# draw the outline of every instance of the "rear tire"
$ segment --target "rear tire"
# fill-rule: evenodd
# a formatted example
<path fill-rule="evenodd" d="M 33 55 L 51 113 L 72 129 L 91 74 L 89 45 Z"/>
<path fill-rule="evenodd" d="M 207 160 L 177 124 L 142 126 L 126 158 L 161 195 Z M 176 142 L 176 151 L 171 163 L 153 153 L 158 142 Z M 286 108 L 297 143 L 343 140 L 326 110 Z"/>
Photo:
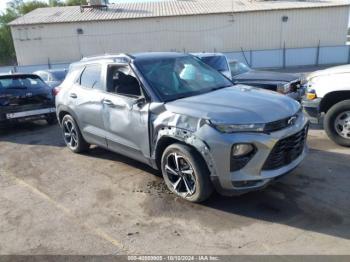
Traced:
<path fill-rule="evenodd" d="M 338 103 L 331 107 L 325 116 L 324 123 L 324 128 L 327 134 L 333 141 L 339 145 L 343 146 L 350 147 L 350 100 L 345 100 Z"/>
<path fill-rule="evenodd" d="M 177 143 L 175 143 L 167 147 L 164 152 L 161 161 L 162 173 L 166 184 L 170 191 L 184 199 L 193 202 L 202 202 L 208 199 L 211 195 L 213 191 L 213 187 L 210 180 L 210 173 L 204 160 L 195 149 L 189 146 Z"/>
<path fill-rule="evenodd" d="M 75 153 L 79 153 L 84 152 L 88 150 L 90 146 L 84 139 L 76 122 L 72 116 L 68 114 L 63 117 L 61 126 L 63 134 L 63 138 L 68 148 Z"/>

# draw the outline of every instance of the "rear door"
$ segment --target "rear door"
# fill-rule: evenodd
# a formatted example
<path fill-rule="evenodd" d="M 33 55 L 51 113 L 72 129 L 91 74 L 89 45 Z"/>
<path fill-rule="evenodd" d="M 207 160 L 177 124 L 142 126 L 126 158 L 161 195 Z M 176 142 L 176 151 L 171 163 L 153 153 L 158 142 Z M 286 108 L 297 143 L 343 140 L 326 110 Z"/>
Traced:
<path fill-rule="evenodd" d="M 78 80 L 70 90 L 68 95 L 69 103 L 73 108 L 82 133 L 83 133 L 84 137 L 88 142 L 102 146 L 107 146 L 105 138 L 104 122 L 102 115 L 103 86 L 101 72 L 102 74 L 102 65 L 98 64 L 90 64 L 84 68 Z"/>

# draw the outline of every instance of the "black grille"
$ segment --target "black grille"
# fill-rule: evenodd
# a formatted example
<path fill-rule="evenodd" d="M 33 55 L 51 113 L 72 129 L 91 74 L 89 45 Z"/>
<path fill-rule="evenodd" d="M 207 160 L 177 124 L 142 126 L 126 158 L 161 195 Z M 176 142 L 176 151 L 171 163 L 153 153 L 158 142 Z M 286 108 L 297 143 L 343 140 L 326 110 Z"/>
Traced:
<path fill-rule="evenodd" d="M 299 157 L 302 153 L 306 142 L 308 130 L 308 125 L 304 129 L 293 135 L 289 137 L 283 139 L 277 142 L 270 154 L 263 167 L 263 170 L 272 170 L 277 169 L 289 164 Z"/>
<path fill-rule="evenodd" d="M 288 122 L 290 118 L 285 118 L 287 119 L 284 119 L 272 122 L 266 124 L 264 130 L 266 132 L 272 132 L 280 130 L 285 128 L 289 126 L 289 124 Z"/>
<path fill-rule="evenodd" d="M 283 119 L 272 122 L 265 124 L 264 132 L 266 132 L 268 133 L 276 131 L 281 130 L 290 126 L 293 125 L 300 115 L 299 112 L 293 116 Z"/>

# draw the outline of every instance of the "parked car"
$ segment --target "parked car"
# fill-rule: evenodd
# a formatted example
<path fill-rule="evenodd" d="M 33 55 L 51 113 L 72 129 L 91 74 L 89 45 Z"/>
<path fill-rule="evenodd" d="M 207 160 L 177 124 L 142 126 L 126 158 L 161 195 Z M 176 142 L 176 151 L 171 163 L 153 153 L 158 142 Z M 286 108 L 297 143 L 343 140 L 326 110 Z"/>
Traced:
<path fill-rule="evenodd" d="M 143 54 L 107 56 L 87 58 L 71 65 L 69 72 L 56 98 L 57 115 L 66 145 L 74 152 L 86 151 L 91 143 L 138 160 L 162 171 L 167 186 L 175 194 L 190 201 L 197 202 L 206 200 L 212 192 L 213 187 L 222 194 L 229 195 L 240 194 L 263 188 L 276 179 L 297 167 L 305 157 L 307 149 L 306 140 L 308 129 L 308 122 L 303 114 L 299 103 L 287 97 L 274 92 L 247 86 L 236 85 L 208 65 L 189 55 L 178 53 L 141 53 Z"/>
<path fill-rule="evenodd" d="M 50 87 L 45 84 L 40 78 L 39 76 L 32 74 L 9 74 L 7 75 L 0 75 L 0 124 L 5 124 L 17 121 L 24 121 L 42 119 L 46 119 L 49 124 L 53 124 L 56 120 L 55 107 Z"/>
<path fill-rule="evenodd" d="M 32 74 L 35 74 L 41 77 L 42 80 L 52 88 L 56 88 L 57 87 L 62 83 L 66 76 L 67 72 L 67 70 L 65 69 L 50 69 L 48 70 L 44 70 L 36 71 Z"/>
<path fill-rule="evenodd" d="M 236 60 L 228 60 L 225 55 L 218 53 L 194 53 L 195 56 L 200 58 L 204 62 L 211 66 L 229 78 L 236 84 L 243 84 L 253 86 L 270 90 L 285 94 L 296 100 L 301 101 L 304 92 L 301 81 L 301 76 L 297 74 L 284 73 L 271 71 L 254 70 L 245 64 Z"/>
<path fill-rule="evenodd" d="M 303 105 L 306 113 L 313 122 L 320 123 L 324 115 L 323 125 L 326 132 L 331 139 L 336 143 L 343 146 L 350 146 L 350 65 L 346 65 L 329 68 L 312 73 L 307 77 L 306 90 L 306 94 L 303 100 Z"/>

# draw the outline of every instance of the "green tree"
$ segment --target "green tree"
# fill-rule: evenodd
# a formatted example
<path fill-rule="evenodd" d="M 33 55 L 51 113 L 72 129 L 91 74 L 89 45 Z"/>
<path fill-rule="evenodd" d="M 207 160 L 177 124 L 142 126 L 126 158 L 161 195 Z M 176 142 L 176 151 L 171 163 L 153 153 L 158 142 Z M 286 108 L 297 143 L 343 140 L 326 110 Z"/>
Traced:
<path fill-rule="evenodd" d="M 84 5 L 88 4 L 87 3 L 87 0 L 66 0 L 66 5 L 69 6 Z"/>
<path fill-rule="evenodd" d="M 7 8 L 5 12 L 6 13 L 0 13 L 0 65 L 5 65 L 14 64 L 16 61 L 16 56 L 13 43 L 10 27 L 7 24 L 13 20 L 18 17 L 18 16 L 17 12 L 13 9 L 11 8 Z"/>
<path fill-rule="evenodd" d="M 46 7 L 49 5 L 45 2 L 34 0 L 29 2 L 25 2 L 22 0 L 13 0 L 9 2 L 7 9 L 3 12 L 0 12 L 0 65 L 5 65 L 14 64 L 16 61 L 16 56 L 14 48 L 13 41 L 10 28 L 7 24 L 20 16 L 24 15 L 29 12 L 37 8 L 42 7 Z M 56 3 L 61 1 L 55 1 Z"/>
<path fill-rule="evenodd" d="M 61 6 L 86 5 L 88 0 L 49 0 L 48 3 L 43 0 L 33 0 L 29 1 L 17 0 L 11 0 L 8 5 L 8 8 L 4 12 L 0 12 L 0 65 L 5 65 L 14 64 L 16 61 L 16 56 L 14 48 L 13 41 L 10 28 L 7 24 L 15 19 L 28 13 L 38 8 L 46 7 L 51 6 Z"/>
<path fill-rule="evenodd" d="M 55 7 L 56 6 L 62 6 L 65 4 L 60 0 L 49 0 L 49 6 Z"/>
<path fill-rule="evenodd" d="M 32 1 L 28 2 L 24 2 L 18 6 L 17 10 L 20 15 L 24 15 L 38 8 L 47 7 L 48 7 L 48 4 L 44 2 L 38 1 Z"/>

